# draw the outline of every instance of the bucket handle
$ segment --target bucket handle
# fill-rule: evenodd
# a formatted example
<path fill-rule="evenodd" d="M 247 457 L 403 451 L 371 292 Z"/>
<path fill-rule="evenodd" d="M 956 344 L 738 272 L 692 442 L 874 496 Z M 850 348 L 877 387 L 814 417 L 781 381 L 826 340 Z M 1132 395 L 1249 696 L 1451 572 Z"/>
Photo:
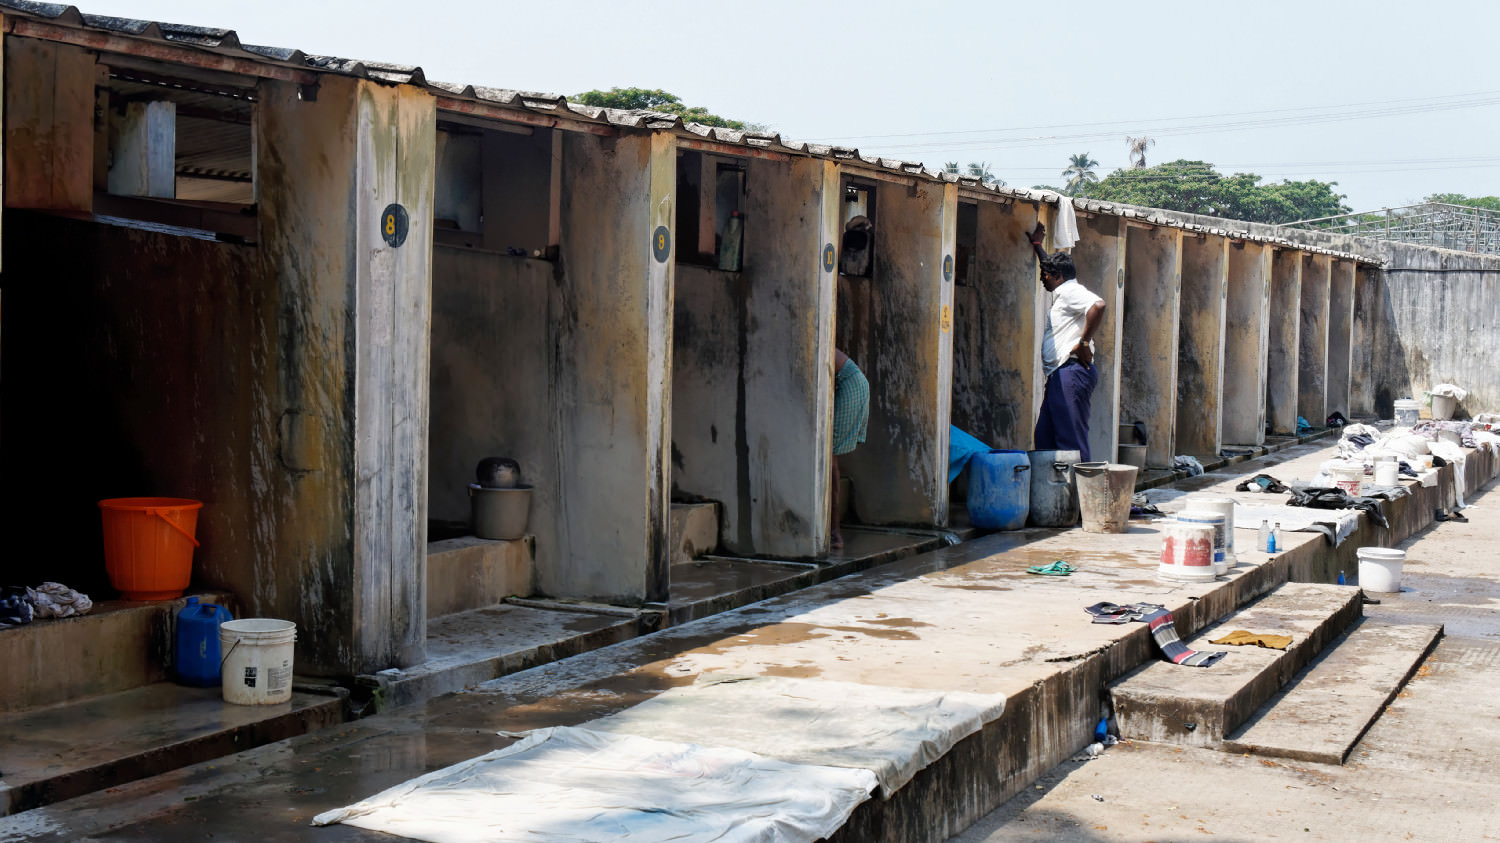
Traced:
<path fill-rule="evenodd" d="M 229 649 L 223 656 L 221 659 L 219 667 L 222 674 L 223 665 L 224 665 L 229 657 L 243 639 L 241 638 L 236 638 L 233 645 Z"/>
<path fill-rule="evenodd" d="M 175 522 L 166 517 L 167 510 L 152 508 L 147 508 L 147 514 L 159 517 L 166 523 L 186 538 L 193 544 L 195 548 L 201 546 L 199 541 Z"/>

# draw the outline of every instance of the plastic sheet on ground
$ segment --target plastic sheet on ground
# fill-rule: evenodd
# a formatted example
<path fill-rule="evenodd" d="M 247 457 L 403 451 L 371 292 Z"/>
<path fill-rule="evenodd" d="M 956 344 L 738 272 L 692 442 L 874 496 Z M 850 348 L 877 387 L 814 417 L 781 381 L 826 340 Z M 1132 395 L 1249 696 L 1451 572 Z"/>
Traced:
<path fill-rule="evenodd" d="M 861 768 L 874 771 L 886 798 L 963 739 L 1004 712 L 1004 695 L 888 687 L 813 679 L 768 677 L 713 679 L 711 673 L 692 686 L 674 688 L 636 706 L 589 724 L 587 728 L 661 739 L 683 740 L 703 745 L 731 747 L 793 763 Z"/>
<path fill-rule="evenodd" d="M 436 843 L 520 842 L 592 843 L 600 841 L 699 843 L 735 843 L 753 841 L 812 841 L 832 834 L 877 785 L 869 770 L 790 764 L 735 749 L 708 747 L 570 727 L 557 727 L 533 731 L 516 744 L 411 780 L 351 806 L 317 815 L 313 825 L 344 824 Z"/>

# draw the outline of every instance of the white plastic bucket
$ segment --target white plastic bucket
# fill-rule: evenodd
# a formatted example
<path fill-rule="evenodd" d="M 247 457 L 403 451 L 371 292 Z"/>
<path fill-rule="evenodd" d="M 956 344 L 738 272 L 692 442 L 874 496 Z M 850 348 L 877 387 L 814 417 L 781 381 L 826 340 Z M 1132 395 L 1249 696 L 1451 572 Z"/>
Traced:
<path fill-rule="evenodd" d="M 1188 505 L 1194 508 L 1177 513 L 1176 520 L 1181 523 L 1200 524 L 1213 528 L 1213 544 L 1211 561 L 1216 576 L 1227 573 L 1228 567 L 1226 559 L 1227 537 L 1226 520 L 1223 514 L 1214 510 L 1198 507 L 1197 501 Z"/>
<path fill-rule="evenodd" d="M 1418 401 L 1411 399 L 1399 399 L 1394 402 L 1395 421 L 1398 426 L 1410 427 L 1416 424 L 1420 415 L 1420 405 Z"/>
<path fill-rule="evenodd" d="M 1364 467 L 1362 463 L 1336 462 L 1328 466 L 1328 472 L 1337 487 L 1345 491 L 1352 496 L 1359 496 L 1361 492 L 1361 487 L 1364 477 Z"/>
<path fill-rule="evenodd" d="M 262 705 L 289 702 L 292 691 L 293 659 L 296 626 L 294 622 L 272 619 L 252 618 L 225 622 L 220 627 L 221 651 L 225 653 L 221 671 L 222 698 L 228 703 L 244 705 Z"/>
<path fill-rule="evenodd" d="M 1374 473 L 1374 485 L 1379 486 L 1393 486 L 1398 485 L 1400 477 L 1398 463 L 1390 460 L 1384 460 L 1376 462 Z"/>
<path fill-rule="evenodd" d="M 1235 523 L 1234 510 L 1235 502 L 1232 498 L 1202 494 L 1196 494 L 1186 497 L 1185 509 L 1215 511 L 1224 516 L 1225 525 L 1225 539 L 1223 551 L 1223 569 L 1217 572 L 1222 575 L 1238 563 L 1235 548 Z"/>
<path fill-rule="evenodd" d="M 1357 550 L 1360 588 L 1368 592 L 1400 592 L 1400 581 L 1405 559 L 1405 551 L 1375 547 L 1365 547 Z"/>
<path fill-rule="evenodd" d="M 1162 526 L 1163 544 L 1158 576 L 1170 580 L 1192 582 L 1212 582 L 1216 576 L 1213 564 L 1215 527 L 1203 524 L 1176 522 L 1169 522 Z"/>
<path fill-rule="evenodd" d="M 1446 420 L 1451 419 L 1456 408 L 1457 399 L 1452 396 L 1433 394 L 1431 398 L 1431 417 L 1436 420 Z"/>

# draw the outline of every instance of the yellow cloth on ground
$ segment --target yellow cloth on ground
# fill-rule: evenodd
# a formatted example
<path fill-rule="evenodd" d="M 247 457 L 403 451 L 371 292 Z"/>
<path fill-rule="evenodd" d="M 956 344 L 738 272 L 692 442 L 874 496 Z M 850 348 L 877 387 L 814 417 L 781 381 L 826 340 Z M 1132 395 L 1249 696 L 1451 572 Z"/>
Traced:
<path fill-rule="evenodd" d="M 1243 630 L 1236 630 L 1210 643 L 1216 645 L 1257 645 L 1262 647 L 1283 650 L 1292 642 L 1292 637 L 1287 635 L 1255 633 Z"/>

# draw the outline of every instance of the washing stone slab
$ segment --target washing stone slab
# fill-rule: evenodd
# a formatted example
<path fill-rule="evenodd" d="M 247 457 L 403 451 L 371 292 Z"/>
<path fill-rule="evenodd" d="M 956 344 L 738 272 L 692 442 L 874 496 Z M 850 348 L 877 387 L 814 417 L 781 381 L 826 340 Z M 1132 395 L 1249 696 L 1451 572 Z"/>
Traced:
<path fill-rule="evenodd" d="M 1240 732 L 1221 746 L 1226 751 L 1341 765 L 1364 734 L 1400 691 L 1439 641 L 1444 630 L 1441 624 L 1396 624 L 1364 619 L 1310 665 L 1308 669 L 1253 717 Z"/>
<path fill-rule="evenodd" d="M 0 816 L 39 807 L 342 723 L 345 704 L 341 696 L 294 692 L 289 702 L 271 705 L 236 705 L 223 702 L 220 688 L 193 688 L 163 682 L 77 702 L 5 716 L 0 722 Z"/>
<path fill-rule="evenodd" d="M 1181 666 L 1160 659 L 1146 664 L 1116 682 L 1109 690 L 1121 738 L 1211 748 L 1217 746 L 1357 619 L 1362 613 L 1360 591 L 1355 587 L 1287 582 L 1258 601 L 1231 614 L 1184 642 L 1192 650 L 1224 651 L 1228 655 L 1208 668 Z M 1293 637 L 1286 650 L 1246 646 L 1213 645 L 1208 642 L 1239 629 Z"/>

